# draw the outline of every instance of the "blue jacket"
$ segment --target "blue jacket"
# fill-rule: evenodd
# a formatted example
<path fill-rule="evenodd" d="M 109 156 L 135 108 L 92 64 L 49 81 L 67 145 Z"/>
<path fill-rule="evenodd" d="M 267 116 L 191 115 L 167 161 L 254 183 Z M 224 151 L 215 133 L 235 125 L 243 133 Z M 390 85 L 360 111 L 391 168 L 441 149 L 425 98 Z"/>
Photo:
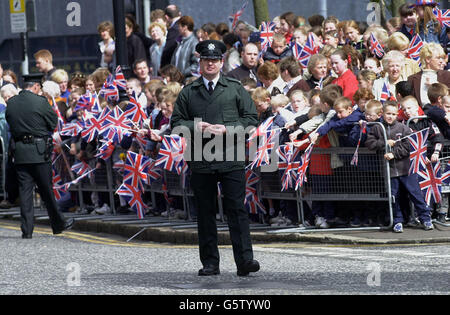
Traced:
<path fill-rule="evenodd" d="M 326 134 L 331 130 L 335 131 L 342 134 L 348 134 L 354 126 L 354 124 L 360 121 L 360 120 L 364 120 L 364 113 L 358 108 L 351 113 L 348 117 L 341 119 L 338 118 L 337 115 L 333 116 L 330 121 L 326 123 L 321 127 L 317 131 L 320 136 L 324 136 Z"/>

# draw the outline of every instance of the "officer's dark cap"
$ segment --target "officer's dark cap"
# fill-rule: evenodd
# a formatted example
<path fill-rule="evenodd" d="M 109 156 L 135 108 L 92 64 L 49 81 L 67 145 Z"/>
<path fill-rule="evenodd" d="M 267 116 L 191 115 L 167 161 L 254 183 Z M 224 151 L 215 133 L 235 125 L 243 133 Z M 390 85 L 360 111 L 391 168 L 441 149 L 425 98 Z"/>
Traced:
<path fill-rule="evenodd" d="M 199 43 L 196 47 L 196 52 L 200 53 L 200 58 L 203 59 L 222 59 L 226 51 L 226 47 L 224 43 L 220 41 L 214 40 L 207 40 Z"/>
<path fill-rule="evenodd" d="M 40 73 L 33 73 L 35 74 L 22 75 L 24 83 L 42 83 L 42 80 L 44 76 L 44 74 Z"/>

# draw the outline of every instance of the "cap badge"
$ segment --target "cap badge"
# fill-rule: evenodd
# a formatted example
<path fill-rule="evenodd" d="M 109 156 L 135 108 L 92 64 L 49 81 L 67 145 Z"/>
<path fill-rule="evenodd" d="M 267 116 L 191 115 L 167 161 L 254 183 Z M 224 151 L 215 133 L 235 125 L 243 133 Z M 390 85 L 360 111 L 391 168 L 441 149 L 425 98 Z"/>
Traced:
<path fill-rule="evenodd" d="M 214 44 L 212 44 L 212 43 L 208 45 L 208 49 L 211 51 L 216 49 L 214 48 L 216 48 Z"/>

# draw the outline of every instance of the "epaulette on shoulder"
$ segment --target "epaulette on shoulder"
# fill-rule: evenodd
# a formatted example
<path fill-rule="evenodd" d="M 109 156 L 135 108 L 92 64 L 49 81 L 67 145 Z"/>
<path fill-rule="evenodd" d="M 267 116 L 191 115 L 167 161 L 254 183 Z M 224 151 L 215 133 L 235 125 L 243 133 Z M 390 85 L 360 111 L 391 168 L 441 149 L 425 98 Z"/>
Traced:
<path fill-rule="evenodd" d="M 241 84 L 242 83 L 238 80 L 234 78 L 229 77 L 225 77 L 227 80 L 235 83 Z"/>

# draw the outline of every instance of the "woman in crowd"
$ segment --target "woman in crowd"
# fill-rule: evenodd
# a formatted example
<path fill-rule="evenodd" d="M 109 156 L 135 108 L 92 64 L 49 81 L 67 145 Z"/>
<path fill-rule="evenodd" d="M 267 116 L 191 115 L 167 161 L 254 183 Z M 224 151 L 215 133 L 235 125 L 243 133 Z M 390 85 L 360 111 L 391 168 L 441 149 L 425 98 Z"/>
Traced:
<path fill-rule="evenodd" d="M 384 76 L 374 81 L 372 92 L 375 97 L 377 101 L 386 100 L 384 96 L 383 90 L 386 86 L 389 91 L 391 96 L 391 97 L 395 98 L 396 92 L 396 88 L 395 86 L 398 82 L 406 80 L 402 76 L 402 68 L 405 62 L 405 56 L 400 52 L 395 50 L 389 52 L 383 57 L 382 62 L 385 72 Z"/>
<path fill-rule="evenodd" d="M 303 79 L 298 82 L 292 87 L 291 91 L 298 89 L 303 90 L 301 91 L 307 92 L 313 89 L 320 89 L 325 85 L 323 84 L 329 83 L 327 79 L 328 75 L 328 60 L 323 54 L 318 54 L 311 56 L 307 69 L 310 75 L 310 79 Z"/>
<path fill-rule="evenodd" d="M 99 24 L 97 29 L 100 36 L 102 40 L 98 43 L 99 49 L 101 54 L 100 67 L 106 67 L 109 65 L 105 62 L 104 58 L 105 50 L 109 47 L 113 47 L 115 46 L 114 35 L 114 26 L 110 21 L 106 21 Z"/>
<path fill-rule="evenodd" d="M 432 84 L 437 82 L 445 84 L 448 87 L 450 87 L 450 72 L 443 70 L 447 63 L 447 57 L 442 47 L 437 43 L 429 43 L 424 45 L 420 52 L 420 61 L 422 65 L 422 71 L 410 76 L 408 79 L 413 88 L 412 94 L 418 101 L 422 107 L 430 102 L 427 93 L 428 89 Z"/>
<path fill-rule="evenodd" d="M 152 39 L 156 42 L 150 47 L 151 64 L 153 71 L 153 76 L 158 76 L 160 65 L 162 53 L 164 49 L 166 40 L 167 30 L 165 25 L 157 22 L 153 22 L 148 29 Z"/>

